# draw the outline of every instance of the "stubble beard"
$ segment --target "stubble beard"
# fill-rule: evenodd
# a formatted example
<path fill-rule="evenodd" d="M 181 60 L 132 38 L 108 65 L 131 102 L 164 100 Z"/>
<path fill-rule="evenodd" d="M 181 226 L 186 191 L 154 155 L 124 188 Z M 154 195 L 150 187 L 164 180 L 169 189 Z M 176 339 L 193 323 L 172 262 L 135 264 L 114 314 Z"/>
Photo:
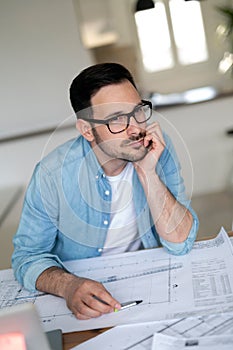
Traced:
<path fill-rule="evenodd" d="M 94 135 L 96 145 L 100 148 L 102 152 L 113 159 L 119 159 L 130 162 L 136 162 L 141 160 L 145 157 L 148 152 L 148 149 L 142 145 L 132 149 L 128 145 L 131 143 L 145 137 L 146 133 L 144 132 L 139 133 L 137 136 L 132 136 L 127 140 L 123 140 L 121 144 L 116 148 L 118 149 L 113 148 L 113 143 L 110 141 L 103 141 L 96 130 L 96 129 L 93 128 L 93 137 Z M 124 148 L 128 146 L 127 150 Z"/>

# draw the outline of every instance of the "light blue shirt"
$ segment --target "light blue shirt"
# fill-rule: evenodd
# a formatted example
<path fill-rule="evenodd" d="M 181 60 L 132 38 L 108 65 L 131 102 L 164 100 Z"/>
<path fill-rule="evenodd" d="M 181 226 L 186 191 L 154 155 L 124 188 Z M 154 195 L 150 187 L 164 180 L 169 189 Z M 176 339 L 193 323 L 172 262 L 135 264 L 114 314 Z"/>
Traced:
<path fill-rule="evenodd" d="M 40 274 L 46 269 L 53 266 L 63 267 L 63 261 L 100 256 L 104 246 L 110 222 L 111 206 L 111 186 L 98 162 L 90 144 L 80 135 L 78 138 L 70 140 L 57 148 L 42 160 L 36 167 L 26 193 L 23 209 L 19 226 L 13 241 L 15 249 L 12 258 L 12 266 L 17 280 L 28 290 L 35 290 L 36 281 Z M 185 194 L 184 182 L 180 174 L 180 166 L 172 144 L 168 136 L 164 135 L 166 147 L 161 156 L 157 165 L 156 172 L 160 178 L 179 202 L 189 209 L 193 217 L 193 224 L 187 239 L 181 243 L 171 243 L 159 237 L 155 229 L 144 191 L 134 169 L 133 177 L 133 198 L 139 235 L 144 248 L 151 248 L 163 245 L 171 254 L 180 255 L 189 252 L 195 240 L 198 227 L 198 219 Z"/>

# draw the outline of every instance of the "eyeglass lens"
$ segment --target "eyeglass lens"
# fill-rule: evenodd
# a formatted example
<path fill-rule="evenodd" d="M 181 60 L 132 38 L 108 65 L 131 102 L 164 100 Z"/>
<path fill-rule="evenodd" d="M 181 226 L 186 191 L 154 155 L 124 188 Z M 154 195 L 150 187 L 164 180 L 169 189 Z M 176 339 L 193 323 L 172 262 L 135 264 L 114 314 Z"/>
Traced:
<path fill-rule="evenodd" d="M 136 121 L 136 122 L 140 124 L 145 122 L 150 119 L 152 113 L 151 109 L 149 105 L 141 105 L 136 107 L 132 113 L 125 114 L 119 115 L 115 118 L 109 121 L 109 123 L 108 123 L 110 131 L 114 133 L 118 133 L 124 131 L 128 126 L 130 122 L 130 118 L 133 117 Z"/>

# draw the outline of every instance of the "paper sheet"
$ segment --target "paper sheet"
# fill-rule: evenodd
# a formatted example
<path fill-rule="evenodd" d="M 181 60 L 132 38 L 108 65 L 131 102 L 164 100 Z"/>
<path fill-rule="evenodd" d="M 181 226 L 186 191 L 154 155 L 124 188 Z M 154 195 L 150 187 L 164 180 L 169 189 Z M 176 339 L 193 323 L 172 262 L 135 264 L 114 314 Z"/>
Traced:
<path fill-rule="evenodd" d="M 153 340 L 157 335 L 163 335 L 163 337 L 158 338 L 159 341 L 170 344 L 177 339 L 181 339 L 183 341 L 196 338 L 194 340 L 204 337 L 223 336 L 232 341 L 233 337 L 233 313 L 225 313 L 223 314 L 216 314 L 204 316 L 198 316 L 173 320 L 160 321 L 148 323 L 134 324 L 115 327 L 108 331 L 100 335 L 73 348 L 73 350 L 87 350 L 91 349 L 100 350 L 152 350 Z M 171 342 L 166 341 L 163 339 L 167 339 Z M 176 350 L 176 348 L 172 348 L 172 350 Z M 158 349 L 162 350 L 162 347 Z M 169 338 L 164 338 L 166 336 Z"/>
<path fill-rule="evenodd" d="M 67 263 L 67 268 L 77 275 L 95 279 L 103 283 L 113 296 L 121 302 L 133 300 L 144 300 L 141 304 L 119 312 L 105 315 L 98 318 L 84 321 L 77 320 L 68 309 L 64 299 L 49 295 L 28 293 L 15 281 L 11 270 L 0 271 L 0 281 L 1 285 L 0 296 L 0 307 L 31 301 L 36 305 L 46 331 L 59 328 L 66 332 L 107 327 L 118 325 L 176 318 L 220 312 L 233 311 L 233 249 L 227 233 L 222 229 L 215 239 L 195 243 L 191 252 L 184 256 L 176 256 L 170 255 L 163 249 L 152 249 L 110 256 L 87 259 Z"/>
<path fill-rule="evenodd" d="M 191 348 L 193 350 L 233 350 L 233 336 L 228 336 L 224 335 L 221 336 L 203 337 L 187 339 L 173 337 L 161 334 L 155 334 L 151 350 L 186 350 Z"/>

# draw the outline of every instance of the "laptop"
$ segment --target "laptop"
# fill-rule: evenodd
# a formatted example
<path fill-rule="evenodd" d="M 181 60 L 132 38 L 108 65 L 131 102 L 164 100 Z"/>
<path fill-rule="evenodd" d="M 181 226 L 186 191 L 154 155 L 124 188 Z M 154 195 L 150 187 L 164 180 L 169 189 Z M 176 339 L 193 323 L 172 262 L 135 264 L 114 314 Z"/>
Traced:
<path fill-rule="evenodd" d="M 45 333 L 42 326 L 40 319 L 35 306 L 31 303 L 24 303 L 8 307 L 6 307 L 0 310 L 0 336 L 8 334 L 12 335 L 13 333 L 16 334 L 16 339 L 19 334 L 23 336 L 26 347 L 26 350 L 58 350 L 62 349 L 62 334 L 61 330 L 56 330 Z"/>

